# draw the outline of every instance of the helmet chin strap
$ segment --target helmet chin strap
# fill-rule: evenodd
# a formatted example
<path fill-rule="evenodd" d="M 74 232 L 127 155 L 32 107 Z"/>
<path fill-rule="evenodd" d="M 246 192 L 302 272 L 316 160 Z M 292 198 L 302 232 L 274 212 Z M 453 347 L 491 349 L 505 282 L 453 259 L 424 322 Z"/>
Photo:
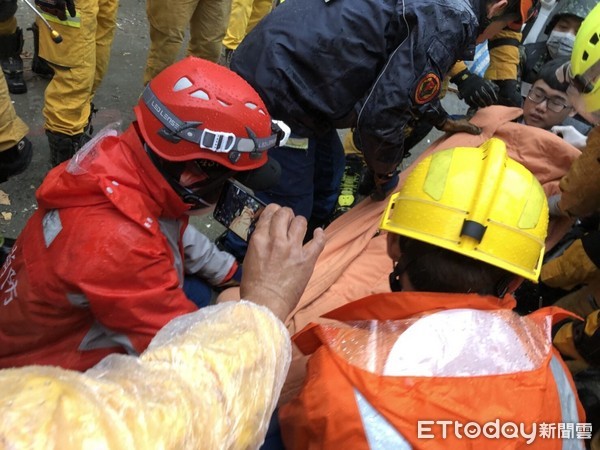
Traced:
<path fill-rule="evenodd" d="M 153 152 L 148 145 L 144 142 L 144 149 L 155 166 L 169 184 L 181 198 L 184 203 L 192 205 L 192 210 L 195 210 L 205 208 L 209 208 L 213 205 L 206 201 L 198 194 L 186 187 L 181 185 L 177 179 L 172 174 L 167 171 L 162 163 L 161 158 Z"/>

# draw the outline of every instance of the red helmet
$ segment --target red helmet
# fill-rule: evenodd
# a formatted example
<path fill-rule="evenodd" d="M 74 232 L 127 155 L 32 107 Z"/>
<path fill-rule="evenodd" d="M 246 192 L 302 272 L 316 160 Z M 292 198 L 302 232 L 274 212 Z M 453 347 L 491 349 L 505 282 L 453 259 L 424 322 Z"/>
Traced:
<path fill-rule="evenodd" d="M 157 155 L 166 160 L 176 162 L 195 160 L 210 160 L 236 171 L 245 171 L 262 166 L 267 160 L 266 150 L 276 145 L 279 137 L 277 128 L 273 128 L 269 113 L 256 91 L 240 76 L 220 65 L 195 57 L 188 57 L 165 69 L 148 84 L 134 110 L 141 133 L 146 143 Z"/>

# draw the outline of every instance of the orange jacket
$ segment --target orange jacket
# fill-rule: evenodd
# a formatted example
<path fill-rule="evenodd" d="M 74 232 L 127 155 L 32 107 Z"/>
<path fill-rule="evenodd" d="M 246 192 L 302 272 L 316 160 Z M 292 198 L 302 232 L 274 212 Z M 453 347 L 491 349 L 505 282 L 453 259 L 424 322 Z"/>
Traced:
<path fill-rule="evenodd" d="M 483 297 L 475 294 L 448 294 L 413 292 L 374 295 L 341 307 L 325 316 L 342 322 L 309 326 L 293 338 L 304 353 L 312 353 L 303 390 L 295 399 L 280 408 L 281 426 L 286 449 L 367 449 L 371 448 L 432 449 L 561 449 L 563 443 L 555 431 L 555 439 L 538 437 L 540 424 L 572 423 L 584 422 L 584 414 L 577 398 L 572 380 L 564 364 L 552 347 L 550 330 L 553 319 L 563 319 L 567 313 L 557 308 L 547 308 L 525 317 L 513 313 L 514 298 Z M 472 438 L 465 437 L 466 430 L 448 426 L 446 439 L 441 438 L 443 425 L 437 421 L 452 421 L 465 425 L 471 421 L 482 427 L 487 424 L 523 423 L 525 433 L 518 432 L 518 437 L 489 438 L 482 435 Z M 583 444 L 574 439 L 570 448 L 583 448 Z M 469 321 L 459 320 L 466 315 L 476 318 Z M 417 329 L 425 333 L 418 339 Z"/>

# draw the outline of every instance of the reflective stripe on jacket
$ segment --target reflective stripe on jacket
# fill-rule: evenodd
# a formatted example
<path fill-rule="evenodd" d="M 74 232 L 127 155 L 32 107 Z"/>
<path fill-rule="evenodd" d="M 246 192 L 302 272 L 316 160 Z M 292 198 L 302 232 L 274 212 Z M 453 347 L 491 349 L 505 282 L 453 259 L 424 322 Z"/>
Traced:
<path fill-rule="evenodd" d="M 280 408 L 280 419 L 286 449 L 421 449 L 584 449 L 578 439 L 548 439 L 537 436 L 528 444 L 525 435 L 511 438 L 457 437 L 452 424 L 445 439 L 432 421 L 455 421 L 463 426 L 471 421 L 483 426 L 489 422 L 524 424 L 527 434 L 542 423 L 552 424 L 584 422 L 584 414 L 577 398 L 572 380 L 564 364 L 551 345 L 551 321 L 567 316 L 566 312 L 556 308 L 548 308 L 522 318 L 511 311 L 514 300 L 468 294 L 443 294 L 409 292 L 375 295 L 343 306 L 324 316 L 341 322 L 330 324 L 310 325 L 294 337 L 295 342 L 304 353 L 312 353 L 303 390 L 295 399 Z M 435 438 L 419 437 L 419 421 L 429 421 L 427 435 L 435 434 Z"/>

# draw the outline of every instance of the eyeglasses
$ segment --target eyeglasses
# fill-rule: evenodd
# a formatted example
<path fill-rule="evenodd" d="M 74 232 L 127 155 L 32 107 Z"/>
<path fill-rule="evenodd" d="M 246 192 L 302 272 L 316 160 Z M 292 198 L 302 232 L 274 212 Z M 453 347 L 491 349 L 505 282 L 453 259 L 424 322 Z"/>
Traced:
<path fill-rule="evenodd" d="M 537 88 L 532 88 L 529 92 L 527 98 L 532 101 L 539 104 L 547 100 L 547 108 L 554 112 L 560 112 L 566 108 L 571 108 L 571 106 L 565 104 L 563 100 L 558 98 L 552 97 L 548 97 L 545 92 Z"/>

